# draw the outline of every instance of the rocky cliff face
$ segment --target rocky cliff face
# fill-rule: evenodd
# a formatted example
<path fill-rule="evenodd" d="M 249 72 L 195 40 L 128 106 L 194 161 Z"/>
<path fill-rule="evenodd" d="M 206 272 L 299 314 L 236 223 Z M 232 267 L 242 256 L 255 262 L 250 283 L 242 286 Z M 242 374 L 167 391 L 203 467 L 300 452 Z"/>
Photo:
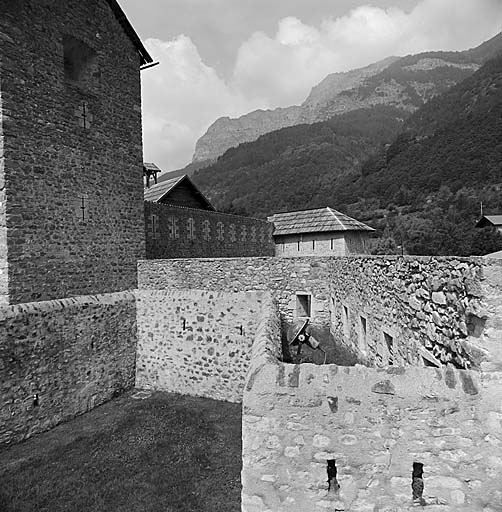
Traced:
<path fill-rule="evenodd" d="M 286 127 L 304 123 L 312 123 L 325 120 L 336 115 L 358 109 L 382 105 L 392 106 L 412 112 L 416 110 L 427 101 L 473 74 L 486 60 L 502 50 L 502 33 L 476 48 L 462 52 L 429 52 L 402 58 L 390 57 L 367 67 L 343 73 L 330 74 L 315 87 L 302 105 L 263 111 L 259 110 L 235 119 L 226 117 L 218 119 L 197 142 L 192 162 L 213 161 L 231 147 L 237 147 L 240 143 L 253 141 L 263 134 Z"/>
<path fill-rule="evenodd" d="M 250 142 L 255 140 L 263 134 L 300 123 L 301 107 L 296 106 L 271 110 L 258 110 L 235 119 L 224 117 L 220 118 L 211 125 L 204 136 L 197 141 L 193 162 L 213 161 L 231 147 L 235 147 L 244 142 Z"/>

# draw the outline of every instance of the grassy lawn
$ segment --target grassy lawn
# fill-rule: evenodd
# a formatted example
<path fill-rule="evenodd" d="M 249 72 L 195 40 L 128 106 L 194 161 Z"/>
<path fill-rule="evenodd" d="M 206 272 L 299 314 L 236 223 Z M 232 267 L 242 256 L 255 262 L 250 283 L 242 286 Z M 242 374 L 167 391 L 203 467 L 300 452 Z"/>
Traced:
<path fill-rule="evenodd" d="M 241 432 L 241 405 L 163 393 L 155 393 L 143 400 L 133 398 L 135 392 L 131 392 L 47 433 L 39 435 L 19 445 L 0 448 L 0 512 L 41 511 L 54 512 L 90 511 L 165 512 L 189 511 L 204 512 L 236 512 L 240 510 Z"/>

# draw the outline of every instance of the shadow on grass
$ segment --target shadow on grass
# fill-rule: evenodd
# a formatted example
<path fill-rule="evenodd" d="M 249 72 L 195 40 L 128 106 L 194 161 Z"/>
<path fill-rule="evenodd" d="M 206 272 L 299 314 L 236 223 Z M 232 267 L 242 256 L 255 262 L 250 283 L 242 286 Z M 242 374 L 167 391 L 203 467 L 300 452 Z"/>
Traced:
<path fill-rule="evenodd" d="M 18 445 L 0 450 L 0 512 L 39 511 L 62 512 L 107 511 L 232 512 L 240 509 L 241 433 L 241 405 L 163 393 L 157 393 L 145 400 L 133 400 L 130 393 L 73 421 Z"/>

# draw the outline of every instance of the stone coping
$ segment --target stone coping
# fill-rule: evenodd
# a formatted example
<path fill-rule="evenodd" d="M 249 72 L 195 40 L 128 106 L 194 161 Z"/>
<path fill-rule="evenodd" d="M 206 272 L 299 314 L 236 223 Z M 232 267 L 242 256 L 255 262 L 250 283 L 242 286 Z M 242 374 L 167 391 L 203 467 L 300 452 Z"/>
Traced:
<path fill-rule="evenodd" d="M 502 259 L 490 258 L 479 256 L 464 257 L 462 256 L 437 256 L 385 255 L 363 255 L 339 256 L 280 256 L 282 257 L 270 256 L 240 257 L 212 258 L 183 258 L 161 259 L 142 259 L 138 260 L 138 264 L 159 264 L 165 262 L 169 263 L 174 262 L 197 260 L 202 261 L 211 261 L 232 260 L 236 261 L 255 260 L 269 260 L 273 259 L 282 260 L 295 260 L 324 261 L 348 259 L 357 260 L 357 259 L 368 260 L 381 260 L 384 262 L 388 261 L 390 262 L 403 260 L 407 262 L 413 261 L 422 262 L 438 261 L 442 262 L 447 261 L 455 261 L 469 263 L 473 263 L 484 266 L 489 265 L 502 266 Z"/>
<path fill-rule="evenodd" d="M 322 388 L 337 375 L 344 381 L 353 381 L 354 387 L 371 388 L 372 393 L 394 395 L 411 395 L 422 396 L 425 389 L 430 391 L 432 396 L 447 394 L 458 395 L 461 389 L 464 395 L 476 396 L 481 392 L 484 380 L 502 379 L 502 372 L 483 372 L 472 370 L 461 370 L 449 365 L 441 368 L 409 366 L 391 366 L 384 368 L 373 368 L 360 365 L 353 367 L 340 366 L 335 364 L 317 365 L 309 363 L 297 364 L 282 362 L 281 357 L 282 353 L 281 340 L 281 327 L 276 304 L 271 300 L 268 308 L 264 308 L 264 314 L 260 322 L 252 348 L 251 364 L 246 379 L 245 394 L 261 394 L 265 389 L 290 388 L 290 392 L 300 392 L 304 389 Z"/>
<path fill-rule="evenodd" d="M 19 315 L 46 313 L 89 306 L 97 306 L 104 305 L 111 306 L 126 302 L 135 302 L 136 298 L 134 289 L 125 291 L 105 294 L 78 296 L 45 301 L 24 303 L 9 305 L 0 305 L 0 321 L 15 317 Z"/>

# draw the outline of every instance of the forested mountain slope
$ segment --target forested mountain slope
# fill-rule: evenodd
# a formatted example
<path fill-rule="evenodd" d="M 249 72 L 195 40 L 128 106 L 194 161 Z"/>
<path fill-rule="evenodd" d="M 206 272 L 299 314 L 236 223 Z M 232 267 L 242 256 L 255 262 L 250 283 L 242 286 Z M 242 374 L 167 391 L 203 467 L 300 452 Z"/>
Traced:
<path fill-rule="evenodd" d="M 257 216 L 265 216 L 274 212 L 330 205 L 376 227 L 384 237 L 377 250 L 388 252 L 398 251 L 397 245 L 404 245 L 404 251 L 415 254 L 482 254 L 502 248 L 501 237 L 474 227 L 482 202 L 486 213 L 502 213 L 502 55 L 487 63 L 473 75 L 441 95 L 431 100 L 409 117 L 403 110 L 382 106 L 354 111 L 320 123 L 292 127 L 262 136 L 259 140 L 228 151 L 213 166 L 196 172 L 195 180 L 220 209 Z"/>
<path fill-rule="evenodd" d="M 270 133 L 254 141 L 229 150 L 211 166 L 194 173 L 193 179 L 210 199 L 216 208 L 224 211 L 264 217 L 274 212 L 324 206 L 333 202 L 334 197 L 343 198 L 346 182 L 354 179 L 354 170 L 359 168 L 366 158 L 382 144 L 391 140 L 400 131 L 406 113 L 390 107 L 379 107 L 374 109 L 354 111 L 323 122 L 286 128 Z"/>

